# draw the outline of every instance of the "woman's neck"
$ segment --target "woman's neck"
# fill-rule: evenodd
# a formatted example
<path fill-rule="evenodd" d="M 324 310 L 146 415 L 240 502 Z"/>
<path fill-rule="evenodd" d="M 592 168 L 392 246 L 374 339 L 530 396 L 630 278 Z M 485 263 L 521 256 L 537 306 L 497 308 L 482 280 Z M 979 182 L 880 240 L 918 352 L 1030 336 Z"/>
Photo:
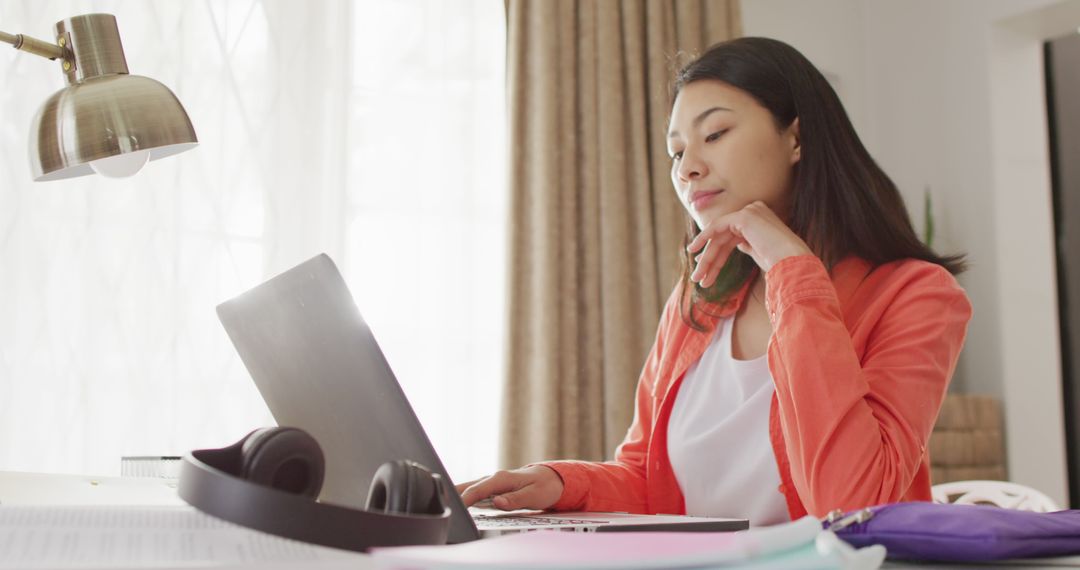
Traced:
<path fill-rule="evenodd" d="M 760 304 L 764 305 L 764 302 L 766 290 L 766 281 L 763 273 L 759 272 L 750 287 L 750 292 L 755 301 L 759 302 Z"/>

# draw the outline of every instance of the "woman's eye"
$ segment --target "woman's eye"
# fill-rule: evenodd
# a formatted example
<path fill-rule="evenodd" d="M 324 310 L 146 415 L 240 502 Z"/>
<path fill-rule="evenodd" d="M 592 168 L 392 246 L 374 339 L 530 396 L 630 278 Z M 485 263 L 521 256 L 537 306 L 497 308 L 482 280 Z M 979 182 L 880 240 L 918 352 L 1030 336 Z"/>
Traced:
<path fill-rule="evenodd" d="M 718 131 L 711 134 L 706 137 L 706 142 L 712 142 L 718 139 L 722 135 L 726 132 L 726 128 L 725 130 Z"/>
<path fill-rule="evenodd" d="M 673 160 L 679 160 L 681 159 L 683 155 L 683 151 L 678 151 L 671 154 L 672 161 Z"/>

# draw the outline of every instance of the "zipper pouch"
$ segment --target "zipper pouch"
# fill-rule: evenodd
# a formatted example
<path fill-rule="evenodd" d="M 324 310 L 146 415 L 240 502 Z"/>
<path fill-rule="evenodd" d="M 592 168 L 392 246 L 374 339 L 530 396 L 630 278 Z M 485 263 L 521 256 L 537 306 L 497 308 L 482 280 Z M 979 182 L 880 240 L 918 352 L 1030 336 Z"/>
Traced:
<path fill-rule="evenodd" d="M 889 559 L 962 562 L 973 562 L 1072 555 L 1080 554 L 1080 510 L 1066 510 L 1048 513 L 1040 513 L 1012 510 L 994 506 L 941 504 L 925 502 L 904 502 L 872 507 L 844 514 L 836 510 L 823 523 L 824 528 L 832 531 L 840 538 L 855 547 L 884 545 Z"/>

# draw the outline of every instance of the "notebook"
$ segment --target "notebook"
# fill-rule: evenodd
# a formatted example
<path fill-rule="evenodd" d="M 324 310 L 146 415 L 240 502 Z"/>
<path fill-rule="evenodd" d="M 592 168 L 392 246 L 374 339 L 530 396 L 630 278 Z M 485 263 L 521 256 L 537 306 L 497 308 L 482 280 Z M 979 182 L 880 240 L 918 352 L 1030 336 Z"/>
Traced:
<path fill-rule="evenodd" d="M 885 557 L 885 548 L 876 546 L 856 550 L 827 531 L 822 531 L 820 521 L 808 516 L 790 523 L 738 533 L 686 533 L 652 532 L 628 534 L 571 534 L 559 532 L 538 532 L 450 546 L 411 546 L 374 548 L 371 553 L 377 569 L 400 568 L 442 570 L 573 570 L 577 569 L 640 570 L 681 570 L 711 568 L 731 568 L 765 570 L 872 570 L 880 567 Z"/>
<path fill-rule="evenodd" d="M 363 508 L 368 484 L 378 467 L 389 460 L 411 459 L 450 479 L 333 261 L 324 254 L 313 258 L 218 306 L 217 315 L 278 424 L 305 429 L 319 441 L 326 457 L 326 476 L 320 500 Z M 449 543 L 458 543 L 525 530 L 554 529 L 588 532 L 641 531 L 734 531 L 749 528 L 747 519 L 588 513 L 542 513 L 506 515 L 489 512 L 475 521 L 457 494 L 452 492 Z"/>

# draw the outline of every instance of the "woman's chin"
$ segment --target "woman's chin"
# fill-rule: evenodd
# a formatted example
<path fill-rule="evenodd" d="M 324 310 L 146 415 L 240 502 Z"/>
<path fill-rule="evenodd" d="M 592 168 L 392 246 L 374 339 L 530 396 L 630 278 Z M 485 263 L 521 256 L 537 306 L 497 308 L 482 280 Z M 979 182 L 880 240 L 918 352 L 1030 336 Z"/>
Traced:
<path fill-rule="evenodd" d="M 700 211 L 691 211 L 691 217 L 697 224 L 699 228 L 704 228 L 712 224 L 717 220 L 729 213 L 727 208 L 714 207 L 710 208 L 705 208 Z"/>

